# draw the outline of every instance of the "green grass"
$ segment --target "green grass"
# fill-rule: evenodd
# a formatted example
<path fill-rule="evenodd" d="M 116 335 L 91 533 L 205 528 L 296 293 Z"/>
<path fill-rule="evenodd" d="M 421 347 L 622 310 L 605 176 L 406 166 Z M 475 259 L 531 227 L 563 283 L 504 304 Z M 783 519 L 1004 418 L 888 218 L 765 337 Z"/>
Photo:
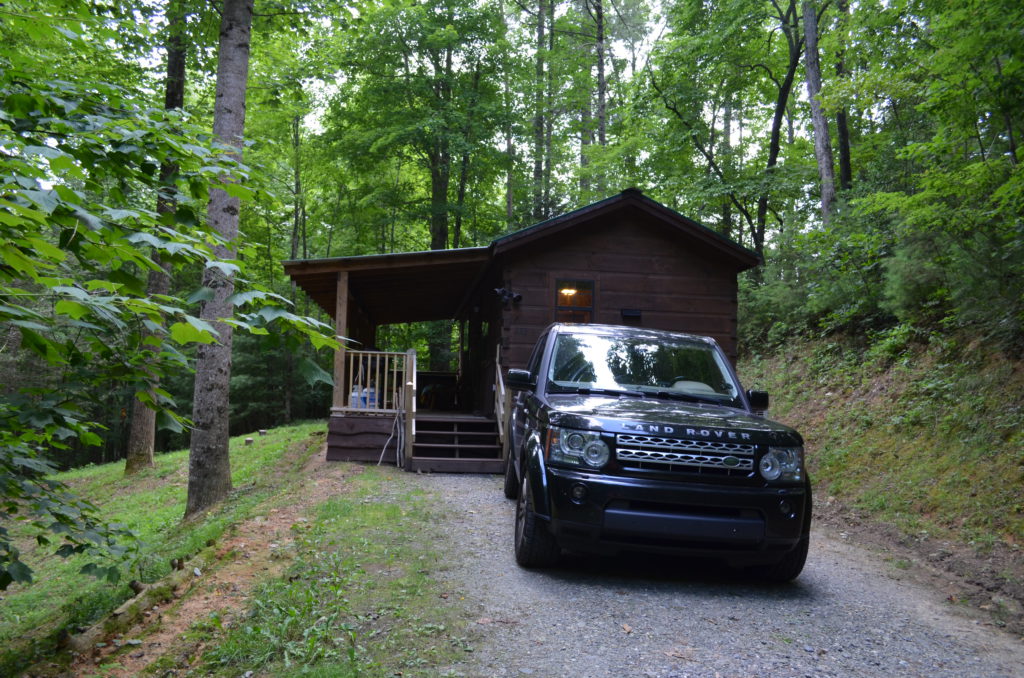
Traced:
<path fill-rule="evenodd" d="M 408 486 L 408 477 L 393 469 L 372 467 L 349 481 L 351 490 L 319 506 L 299 539 L 298 560 L 283 578 L 265 583 L 253 598 L 256 602 L 246 617 L 226 632 L 216 647 L 204 656 L 203 675 L 238 676 L 247 669 L 274 676 L 439 676 L 447 666 L 472 649 L 470 640 L 458 631 L 465 625 L 465 611 L 456 597 L 444 595 L 435 577 L 445 566 L 435 544 L 439 540 L 430 497 Z"/>
<path fill-rule="evenodd" d="M 254 514 L 261 503 L 277 499 L 281 489 L 296 479 L 303 462 L 322 444 L 323 422 L 313 422 L 270 431 L 267 436 L 255 437 L 253 445 L 245 446 L 242 437 L 231 440 L 232 479 L 234 488 L 231 499 L 202 519 L 182 526 L 187 484 L 187 450 L 157 456 L 155 467 L 127 479 L 123 475 L 123 463 L 92 466 L 60 474 L 58 478 L 73 487 L 75 492 L 99 505 L 108 521 L 123 523 L 138 533 L 143 543 L 142 556 L 122 577 L 121 585 L 114 585 L 77 573 L 84 561 L 80 558 L 62 559 L 47 552 L 25 548 L 26 558 L 35 571 L 35 582 L 29 586 L 15 585 L 2 594 L 0 602 L 0 675 L 10 675 L 53 650 L 56 635 L 62 628 L 72 632 L 95 621 L 133 595 L 126 582 L 132 578 L 151 582 L 170 572 L 170 558 L 191 556 L 201 550 L 209 540 L 216 540 L 232 525 Z"/>
<path fill-rule="evenodd" d="M 184 630 L 184 651 L 169 652 L 148 668 L 149 675 L 237 676 L 252 670 L 263 676 L 320 676 L 338 678 L 365 676 L 440 676 L 452 674 L 450 667 L 472 650 L 466 607 L 457 594 L 444 591 L 440 578 L 446 567 L 435 497 L 416 488 L 412 477 L 390 467 L 360 467 L 361 473 L 347 476 L 333 498 L 314 507 L 294 527 L 294 559 L 281 576 L 264 579 L 250 597 L 250 607 L 224 620 L 217 612 Z M 292 501 L 302 465 L 322 443 L 323 422 L 273 430 L 247 447 L 240 438 L 231 442 L 234 493 L 221 507 L 201 520 L 182 525 L 187 477 L 187 452 L 159 456 L 156 467 L 130 479 L 123 479 L 121 464 L 91 467 L 60 475 L 80 494 L 93 500 L 111 520 L 123 521 L 139 532 L 148 546 L 132 577 L 142 572 L 149 581 L 168 573 L 170 558 L 194 554 L 241 521 Z M 106 614 L 132 594 L 126 586 L 114 586 L 77 573 L 80 563 L 45 556 L 34 559 L 38 581 L 6 591 L 0 606 L 1 675 L 16 675 L 32 663 L 53 657 L 56 633 L 61 629 L 76 630 Z M 199 646 L 205 649 L 199 660 L 187 659 Z M 94 675 L 105 675 L 106 666 L 100 665 Z"/>
<path fill-rule="evenodd" d="M 908 535 L 950 538 L 984 549 L 1000 541 L 1019 548 L 1024 541 L 1024 370 L 1020 363 L 974 346 L 965 348 L 949 343 L 858 348 L 835 341 L 820 341 L 788 346 L 785 354 L 748 359 L 739 366 L 747 386 L 772 391 L 771 416 L 796 428 L 804 435 L 812 479 L 819 488 L 818 497 L 832 495 L 874 520 L 893 524 Z"/>

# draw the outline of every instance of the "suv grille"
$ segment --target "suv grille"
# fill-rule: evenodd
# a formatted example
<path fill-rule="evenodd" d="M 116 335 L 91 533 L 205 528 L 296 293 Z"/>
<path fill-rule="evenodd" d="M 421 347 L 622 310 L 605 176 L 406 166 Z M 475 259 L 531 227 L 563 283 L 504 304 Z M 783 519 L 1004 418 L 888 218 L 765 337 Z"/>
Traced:
<path fill-rule="evenodd" d="M 649 435 L 617 434 L 616 457 L 626 467 L 656 470 L 698 473 L 709 472 L 728 475 L 734 472 L 745 475 L 753 470 L 755 445 L 716 441 L 675 439 Z"/>

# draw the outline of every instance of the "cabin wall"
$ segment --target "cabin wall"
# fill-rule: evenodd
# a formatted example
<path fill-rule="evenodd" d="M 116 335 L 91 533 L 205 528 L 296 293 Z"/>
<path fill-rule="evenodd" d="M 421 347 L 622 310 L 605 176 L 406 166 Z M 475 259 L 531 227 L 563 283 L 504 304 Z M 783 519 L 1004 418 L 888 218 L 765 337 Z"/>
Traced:
<path fill-rule="evenodd" d="M 595 281 L 593 322 L 637 326 L 713 336 L 734 362 L 737 349 L 737 269 L 713 248 L 698 242 L 680 242 L 678 231 L 646 223 L 622 220 L 611 223 L 597 224 L 585 231 L 576 228 L 570 236 L 546 238 L 536 246 L 523 248 L 501 264 L 505 287 L 522 296 L 522 300 L 503 309 L 501 335 L 505 367 L 525 367 L 539 333 L 555 320 L 557 279 L 578 279 Z M 624 318 L 623 309 L 640 310 L 640 319 Z"/>

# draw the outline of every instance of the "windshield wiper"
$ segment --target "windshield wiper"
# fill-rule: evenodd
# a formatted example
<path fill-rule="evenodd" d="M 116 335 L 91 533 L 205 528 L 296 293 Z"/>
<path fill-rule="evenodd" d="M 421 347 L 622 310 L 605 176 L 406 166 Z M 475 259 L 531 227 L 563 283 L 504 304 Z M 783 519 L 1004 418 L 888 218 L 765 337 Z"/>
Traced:
<path fill-rule="evenodd" d="M 690 402 L 705 403 L 719 405 L 725 404 L 721 399 L 708 396 L 703 396 L 686 392 L 676 391 L 670 391 L 660 390 L 653 392 L 646 392 L 645 395 L 663 399 L 682 400 Z"/>
<path fill-rule="evenodd" d="M 598 395 L 621 396 L 643 397 L 643 392 L 620 389 L 582 386 L 578 387 L 565 387 L 559 386 L 557 390 L 549 389 L 549 392 L 560 393 L 577 393 L 585 395 L 589 395 L 594 394 Z"/>

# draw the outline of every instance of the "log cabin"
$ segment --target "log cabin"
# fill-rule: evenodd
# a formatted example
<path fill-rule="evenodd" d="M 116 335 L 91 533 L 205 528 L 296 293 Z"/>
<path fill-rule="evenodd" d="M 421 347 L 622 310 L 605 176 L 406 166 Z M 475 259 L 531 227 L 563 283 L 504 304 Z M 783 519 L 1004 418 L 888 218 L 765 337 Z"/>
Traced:
<path fill-rule="evenodd" d="M 737 275 L 761 263 L 757 254 L 630 188 L 618 195 L 495 239 L 487 246 L 445 250 L 290 261 L 283 263 L 288 276 L 333 318 L 338 336 L 349 338 L 335 356 L 333 399 L 328 426 L 328 460 L 388 461 L 411 471 L 502 472 L 507 451 L 504 423 L 510 399 L 502 375 L 510 367 L 525 367 L 536 339 L 551 322 L 624 324 L 713 336 L 734 361 L 737 349 Z M 415 352 L 376 352 L 376 328 L 386 324 L 451 319 L 459 325 L 461 341 L 457 371 L 449 373 L 417 370 Z"/>

